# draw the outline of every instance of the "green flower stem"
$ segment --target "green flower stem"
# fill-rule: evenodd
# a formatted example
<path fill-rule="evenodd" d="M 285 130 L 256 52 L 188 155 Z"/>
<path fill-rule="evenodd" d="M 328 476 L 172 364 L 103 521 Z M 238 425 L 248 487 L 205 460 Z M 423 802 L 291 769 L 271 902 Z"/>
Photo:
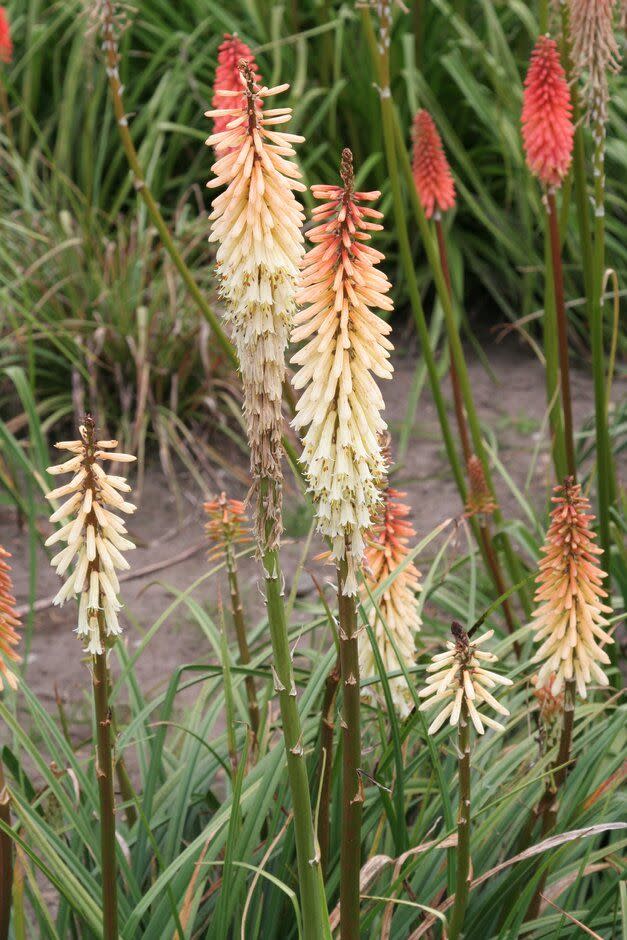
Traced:
<path fill-rule="evenodd" d="M 282 576 L 278 551 L 274 549 L 266 549 L 262 554 L 268 621 L 273 653 L 275 690 L 279 698 L 289 781 L 294 814 L 294 825 L 304 940 L 319 940 L 331 937 L 319 854 L 316 846 L 306 764 L 304 756 L 303 735 L 297 701 L 297 695 L 287 629 Z M 265 503 L 273 481 L 262 480 L 260 491 L 261 507 Z M 271 530 L 271 522 L 266 529 Z"/>
<path fill-rule="evenodd" d="M 461 345 L 456 327 L 452 304 L 438 255 L 438 248 L 432 236 L 413 181 L 411 165 L 400 126 L 400 122 L 391 96 L 388 47 L 381 53 L 376 39 L 369 9 L 365 6 L 362 10 L 362 21 L 377 75 L 382 110 L 384 143 L 392 191 L 397 233 L 402 262 L 408 284 L 409 295 L 442 432 L 447 454 L 462 500 L 466 501 L 466 485 L 460 462 L 454 446 L 439 382 L 423 309 L 417 285 L 408 234 L 397 159 L 399 157 L 408 195 L 417 220 L 446 322 L 451 341 L 451 357 L 458 374 L 474 448 L 483 465 L 487 484 L 490 490 L 494 490 Z M 523 580 L 521 567 L 507 535 L 502 532 L 500 539 L 511 579 L 515 584 Z M 388 37 L 391 26 L 389 6 L 384 6 L 381 26 Z M 530 613 L 531 608 L 526 588 L 520 587 L 519 596 L 526 614 Z M 504 520 L 498 509 L 494 515 L 496 523 L 502 524 Z M 481 545 L 478 527 L 471 521 L 477 542 Z"/>
<path fill-rule="evenodd" d="M 341 673 L 340 656 L 327 676 L 321 712 L 320 739 L 320 761 L 319 806 L 317 832 L 323 877 L 326 873 L 328 864 L 330 844 L 330 816 L 334 731 L 335 722 L 334 720 L 335 704 Z"/>
<path fill-rule="evenodd" d="M 569 361 L 568 354 L 568 332 L 564 296 L 560 233 L 555 194 L 551 189 L 547 194 L 549 231 L 551 254 L 551 266 L 555 307 L 559 368 L 567 471 L 575 480 L 577 475 L 575 457 Z"/>
<path fill-rule="evenodd" d="M 204 318 L 209 323 L 218 342 L 231 364 L 237 365 L 237 356 L 216 315 L 205 299 L 189 268 L 177 248 L 155 200 L 146 182 L 136 149 L 131 138 L 122 95 L 123 90 L 118 73 L 118 55 L 113 24 L 113 13 L 112 4 L 107 0 L 106 4 L 107 18 L 103 30 L 107 45 L 106 52 L 108 81 L 120 138 L 133 178 L 134 187 L 141 197 L 165 247 L 189 292 Z"/>
<path fill-rule="evenodd" d="M 359 774 L 361 759 L 360 704 L 360 686 L 356 598 L 344 595 L 348 566 L 345 558 L 338 567 L 339 628 L 342 694 L 342 794 L 340 872 L 340 940 L 360 940 L 360 904 L 361 828 L 363 799 L 363 788 Z"/>
<path fill-rule="evenodd" d="M 458 840 L 456 850 L 456 885 L 453 909 L 449 921 L 448 940 L 457 940 L 461 935 L 469 895 L 471 802 L 470 759 L 470 732 L 468 710 L 464 701 L 458 727 L 458 754 L 459 798 L 457 824 Z"/>
<path fill-rule="evenodd" d="M 0 940 L 8 940 L 11 917 L 11 911 L 13 876 L 13 844 L 10 835 L 3 830 L 0 834 Z M 0 760 L 0 819 L 7 826 L 11 827 L 10 796 L 5 784 L 2 764 Z"/>
<path fill-rule="evenodd" d="M 545 362 L 545 378 L 547 402 L 549 403 L 549 422 L 551 437 L 551 449 L 556 478 L 562 481 L 567 474 L 566 452 L 562 412 L 559 391 L 559 371 L 557 325 L 550 244 L 549 220 L 547 214 L 545 234 L 545 269 L 543 335 Z"/>
<path fill-rule="evenodd" d="M 251 660 L 246 628 L 239 588 L 236 562 L 232 544 L 228 543 L 226 547 L 225 557 L 231 602 L 231 609 L 240 656 L 240 663 L 245 666 L 249 665 Z M 259 727 L 259 709 L 254 679 L 252 675 L 247 675 L 245 679 L 245 684 L 251 728 L 255 736 L 258 737 Z"/>
<path fill-rule="evenodd" d="M 118 936 L 116 839 L 114 784 L 111 733 L 111 713 L 109 705 L 109 678 L 106 652 L 93 658 L 93 685 L 97 740 L 97 749 L 96 772 L 99 791 L 101 843 L 101 869 L 103 920 L 103 940 L 115 940 Z M 102 644 L 105 649 L 105 632 L 101 617 L 99 617 Z"/>
<path fill-rule="evenodd" d="M 604 551 L 606 569 L 609 574 L 611 566 L 610 507 L 616 496 L 615 475 L 608 426 L 608 406 L 606 389 L 605 362 L 603 343 L 603 285 L 605 268 L 604 171 L 605 127 L 599 122 L 595 129 L 596 143 L 594 157 L 595 207 L 594 270 L 593 295 L 590 326 L 595 403 L 595 425 L 597 468 L 597 494 L 600 543 Z M 611 586 L 608 578 L 608 593 Z"/>
<path fill-rule="evenodd" d="M 451 355 L 450 371 L 455 411 L 462 448 L 467 467 L 472 454 L 464 408 L 464 403 L 459 378 L 454 360 Z M 486 521 L 479 523 L 480 538 L 484 556 L 499 597 L 507 590 L 498 559 L 493 544 L 489 526 Z M 448 293 L 452 298 L 452 288 L 446 243 L 441 220 L 438 216 L 435 221 L 435 227 L 439 252 L 439 258 Z M 510 635 L 516 631 L 517 625 L 512 614 L 511 607 L 508 600 L 504 600 L 502 606 L 504 615 Z M 517 658 L 520 658 L 520 645 L 515 641 L 514 646 Z M 446 320 L 447 331 L 452 327 L 458 336 L 458 331 L 455 324 L 451 324 Z M 451 337 L 449 333 L 449 348 L 451 344 Z"/>
<path fill-rule="evenodd" d="M 553 772 L 547 775 L 544 794 L 535 812 L 535 818 L 542 817 L 541 838 L 548 836 L 556 824 L 559 805 L 558 794 L 566 779 L 572 743 L 575 707 L 575 680 L 566 683 L 564 695 L 564 707 L 562 727 L 557 757 L 553 765 Z M 525 921 L 534 920 L 538 915 L 542 896 L 548 875 L 548 868 L 544 869 L 525 917 Z"/>

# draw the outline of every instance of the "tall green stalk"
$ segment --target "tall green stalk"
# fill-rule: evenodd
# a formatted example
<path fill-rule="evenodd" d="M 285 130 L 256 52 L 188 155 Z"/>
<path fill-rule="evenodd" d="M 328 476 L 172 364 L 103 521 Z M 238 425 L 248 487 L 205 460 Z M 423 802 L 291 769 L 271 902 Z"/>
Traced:
<path fill-rule="evenodd" d="M 452 303 L 438 255 L 438 247 L 431 233 L 413 181 L 412 169 L 390 89 L 389 48 L 385 40 L 389 36 L 391 27 L 391 10 L 389 5 L 383 5 L 380 28 L 381 43 L 377 43 L 368 7 L 362 8 L 362 22 L 377 75 L 382 115 L 384 144 L 392 193 L 398 242 L 412 308 L 447 454 L 462 500 L 466 500 L 466 488 L 464 475 L 453 441 L 435 364 L 424 313 L 417 285 L 408 233 L 398 165 L 399 158 L 410 202 L 418 223 L 439 299 L 442 306 L 451 343 L 451 358 L 458 375 L 474 448 L 484 467 L 487 485 L 494 492 L 490 471 L 456 323 Z M 516 584 L 522 580 L 522 570 L 506 533 L 501 533 L 500 540 L 510 576 Z M 519 596 L 526 614 L 530 613 L 530 604 L 525 587 L 520 587 Z M 499 525 L 505 520 L 498 509 L 493 515 Z M 474 535 L 481 546 L 479 528 L 473 524 Z"/>
<path fill-rule="evenodd" d="M 344 558 L 338 567 L 339 630 L 342 694 L 342 794 L 340 872 L 340 940 L 360 940 L 360 894 L 359 883 L 361 864 L 361 829 L 363 798 L 363 790 L 359 772 L 361 760 L 360 699 L 360 682 L 356 598 L 343 594 L 349 566 Z"/>
<path fill-rule="evenodd" d="M 0 833 L 0 940 L 8 940 L 11 917 L 12 888 L 13 880 L 13 845 L 11 836 L 3 829 Z M 7 826 L 11 827 L 10 796 L 5 784 L 2 762 L 0 760 L 0 820 Z"/>
<path fill-rule="evenodd" d="M 458 758 L 459 798 L 457 824 L 458 840 L 456 850 L 456 883 L 454 903 L 449 923 L 448 936 L 449 940 L 457 940 L 461 935 L 469 894 L 470 856 L 471 794 L 470 765 L 470 733 L 468 709 L 464 701 L 458 727 Z"/>
<path fill-rule="evenodd" d="M 278 551 L 272 548 L 262 553 L 268 619 L 273 655 L 275 688 L 279 701 L 290 788 L 294 814 L 294 827 L 304 935 L 305 940 L 318 940 L 331 937 L 319 853 L 316 847 L 307 771 L 304 755 L 303 734 L 298 707 L 291 652 L 289 645 L 283 590 L 283 579 Z M 260 506 L 265 504 L 270 486 L 276 485 L 273 481 L 261 480 Z M 267 526 L 269 532 L 271 526 L 270 521 Z"/>
<path fill-rule="evenodd" d="M 114 784 L 111 733 L 111 711 L 109 705 L 109 678 L 106 651 L 94 657 L 93 676 L 93 685 L 97 740 L 97 752 L 96 771 L 99 791 L 101 846 L 101 873 L 103 916 L 103 940 L 115 940 L 118 936 L 116 838 Z M 105 628 L 99 616 L 102 647 L 106 649 Z"/>
<path fill-rule="evenodd" d="M 158 232 L 163 245 L 170 256 L 186 287 L 201 313 L 210 326 L 219 344 L 233 366 L 237 363 L 236 354 L 215 313 L 205 299 L 192 274 L 175 244 L 167 225 L 148 186 L 129 130 L 127 117 L 123 101 L 123 87 L 120 81 L 118 70 L 119 56 L 114 24 L 114 10 L 112 0 L 106 0 L 105 7 L 107 16 L 103 28 L 108 80 L 119 135 L 133 178 L 133 186 L 143 200 L 151 220 Z"/>
<path fill-rule="evenodd" d="M 553 293 L 555 309 L 562 410 L 564 431 L 564 441 L 568 474 L 576 480 L 577 472 L 575 456 L 569 364 L 567 319 L 564 299 L 563 276 L 558 215 L 554 190 L 547 193 L 549 234 L 551 253 L 551 269 L 553 280 Z"/>
<path fill-rule="evenodd" d="M 231 609 L 240 656 L 240 663 L 245 666 L 249 665 L 251 660 L 247 636 L 246 626 L 240 594 L 236 562 L 232 543 L 227 542 L 225 549 L 225 557 L 231 602 Z M 245 679 L 245 684 L 251 728 L 254 734 L 258 737 L 259 727 L 259 710 L 254 679 L 252 675 L 247 675 Z"/>

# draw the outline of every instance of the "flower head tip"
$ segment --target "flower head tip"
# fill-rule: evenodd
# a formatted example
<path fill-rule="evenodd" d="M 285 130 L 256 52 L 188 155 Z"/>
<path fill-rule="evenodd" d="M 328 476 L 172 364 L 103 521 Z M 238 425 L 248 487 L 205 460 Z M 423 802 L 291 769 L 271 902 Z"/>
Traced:
<path fill-rule="evenodd" d="M 415 115 L 413 127 L 413 172 L 416 188 L 427 218 L 451 209 L 455 204 L 455 187 L 449 164 L 444 151 L 440 135 L 432 118 L 428 111 L 422 109 Z"/>
<path fill-rule="evenodd" d="M 523 142 L 529 169 L 547 186 L 559 186 L 569 169 L 572 156 L 574 131 L 570 93 L 555 41 L 548 36 L 542 34 L 538 39 L 533 51 L 525 82 L 522 113 L 521 117 Z"/>

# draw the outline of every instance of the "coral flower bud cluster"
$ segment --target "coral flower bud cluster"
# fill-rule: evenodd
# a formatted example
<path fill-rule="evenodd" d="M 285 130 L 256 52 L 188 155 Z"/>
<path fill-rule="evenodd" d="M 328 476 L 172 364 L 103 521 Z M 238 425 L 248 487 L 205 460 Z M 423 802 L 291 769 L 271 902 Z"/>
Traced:
<path fill-rule="evenodd" d="M 608 75 L 620 71 L 620 54 L 614 32 L 613 19 L 615 4 L 614 0 L 570 0 L 570 34 L 572 45 L 572 52 L 577 72 L 584 77 L 584 95 L 587 106 L 587 117 L 594 124 L 605 125 L 608 115 L 607 110 L 609 98 Z"/>
<path fill-rule="evenodd" d="M 539 686 L 549 685 L 552 695 L 558 695 L 568 681 L 574 681 L 581 697 L 586 698 L 588 684 L 593 680 L 604 686 L 608 686 L 608 679 L 598 663 L 609 664 L 610 659 L 600 644 L 614 642 L 604 628 L 609 623 L 603 614 L 611 613 L 611 608 L 601 600 L 607 596 L 601 582 L 608 576 L 597 566 L 597 559 L 603 550 L 594 544 L 595 535 L 591 530 L 590 502 L 581 492 L 581 486 L 568 477 L 563 486 L 556 487 L 551 522 L 543 549 L 544 557 L 540 563 L 535 597 L 538 605 L 534 613 L 535 641 L 541 644 L 532 661 L 541 664 L 537 681 Z"/>
<path fill-rule="evenodd" d="M 253 54 L 248 45 L 236 35 L 225 34 L 224 39 L 218 48 L 217 65 L 214 81 L 214 92 L 211 104 L 214 109 L 220 110 L 224 108 L 224 92 L 234 92 L 233 100 L 228 103 L 233 107 L 246 108 L 246 97 L 242 87 L 241 74 L 239 66 L 243 62 L 249 65 L 254 81 L 259 84 L 261 80 Z M 226 129 L 231 119 L 231 115 L 220 114 L 213 118 L 213 133 L 221 133 Z"/>
<path fill-rule="evenodd" d="M 218 157 L 213 168 L 216 177 L 207 186 L 225 188 L 213 201 L 210 241 L 218 242 L 217 273 L 239 358 L 244 390 L 244 409 L 248 425 L 258 541 L 262 549 L 275 547 L 280 536 L 282 395 L 285 366 L 284 353 L 293 316 L 300 261 L 304 252 L 301 228 L 304 216 L 293 192 L 306 189 L 300 181 L 300 171 L 291 158 L 295 155 L 291 144 L 304 138 L 273 129 L 290 120 L 291 108 L 264 108 L 268 100 L 288 88 L 284 85 L 269 89 L 258 85 L 250 68 L 242 63 L 240 74 L 241 91 L 217 91 L 224 103 L 221 109 L 207 112 L 207 116 L 228 119 L 226 129 L 209 137 L 207 144 L 215 147 Z"/>
<path fill-rule="evenodd" d="M 65 581 L 54 600 L 55 605 L 62 605 L 71 597 L 79 597 L 77 635 L 86 641 L 86 652 L 96 655 L 104 653 L 103 638 L 119 635 L 121 631 L 117 615 L 122 606 L 118 598 L 120 588 L 116 571 L 130 568 L 122 552 L 134 549 L 135 545 L 128 539 L 125 524 L 117 513 L 132 514 L 136 507 L 124 499 L 130 488 L 124 477 L 110 474 L 103 468 L 102 463 L 129 463 L 135 460 L 134 456 L 114 451 L 119 442 L 112 440 L 97 440 L 93 418 L 86 416 L 84 425 L 79 428 L 80 439 L 58 442 L 55 447 L 72 455 L 62 463 L 48 468 L 50 475 L 72 474 L 71 481 L 46 494 L 49 500 L 65 500 L 50 516 L 51 523 L 64 523 L 46 541 L 46 547 L 64 542 L 64 547 L 52 558 L 51 564 Z"/>
<path fill-rule="evenodd" d="M 548 187 L 559 186 L 569 169 L 572 156 L 574 131 L 570 93 L 555 41 L 547 36 L 540 36 L 534 48 L 525 82 L 522 115 L 522 135 L 527 162 L 531 171 Z"/>
<path fill-rule="evenodd" d="M 446 652 L 435 655 L 427 668 L 428 676 L 426 686 L 418 695 L 426 700 L 420 705 L 420 711 L 425 711 L 436 705 L 441 709 L 427 730 L 434 735 L 448 719 L 450 726 L 457 726 L 461 718 L 467 713 L 478 734 L 484 734 L 485 726 L 498 730 L 505 730 L 502 724 L 479 710 L 480 706 L 487 705 L 502 716 L 508 716 L 509 712 L 489 691 L 498 685 L 511 686 L 511 680 L 485 667 L 498 661 L 496 655 L 481 649 L 482 645 L 493 636 L 494 630 L 489 630 L 478 639 L 473 641 L 458 623 L 454 622 L 452 626 L 454 642 L 448 640 Z"/>
<path fill-rule="evenodd" d="M 10 64 L 13 57 L 13 45 L 11 35 L 9 22 L 5 6 L 0 6 L 0 63 Z"/>
<path fill-rule="evenodd" d="M 477 455 L 473 454 L 467 460 L 467 471 L 469 486 L 465 512 L 469 516 L 481 515 L 486 516 L 491 515 L 497 510 L 498 506 L 488 486 L 482 462 Z"/>
<path fill-rule="evenodd" d="M 229 498 L 223 493 L 204 503 L 204 508 L 208 516 L 208 521 L 204 527 L 211 547 L 209 555 L 210 560 L 222 556 L 228 547 L 237 544 L 244 544 L 251 541 L 245 509 L 245 504 L 241 501 Z"/>
<path fill-rule="evenodd" d="M 381 213 L 363 204 L 378 198 L 379 192 L 354 192 L 351 153 L 345 149 L 342 161 L 342 186 L 314 185 L 311 192 L 324 203 L 313 210 L 314 226 L 307 236 L 315 245 L 304 258 L 299 301 L 305 308 L 296 315 L 292 341 L 306 343 L 291 360 L 300 367 L 292 382 L 296 389 L 305 388 L 298 402 L 293 426 L 303 432 L 303 463 L 316 508 L 318 530 L 331 540 L 333 559 L 347 558 L 348 572 L 344 592 L 355 595 L 357 588 L 356 572 L 364 553 L 364 533 L 371 527 L 380 499 L 379 485 L 387 469 L 378 437 L 387 428 L 380 414 L 385 404 L 374 377 L 389 379 L 393 370 L 388 358 L 392 345 L 386 338 L 392 328 L 373 312 L 373 307 L 391 311 L 393 302 L 386 296 L 391 286 L 386 276 L 375 267 L 385 256 L 367 244 L 371 232 L 381 229 Z"/>
<path fill-rule="evenodd" d="M 16 663 L 22 660 L 15 650 L 19 640 L 18 628 L 20 627 L 20 620 L 16 611 L 10 572 L 11 568 L 6 560 L 12 556 L 0 545 L 0 690 L 4 688 L 3 678 L 12 689 L 17 689 L 17 677 L 8 664 L 12 662 Z"/>
<path fill-rule="evenodd" d="M 453 208 L 456 202 L 454 180 L 443 147 L 440 135 L 430 114 L 425 110 L 421 110 L 415 115 L 413 129 L 413 172 L 416 188 L 427 219 Z"/>
<path fill-rule="evenodd" d="M 368 616 L 386 673 L 399 672 L 400 666 L 399 659 L 390 639 L 390 634 L 407 670 L 416 665 L 415 637 L 421 626 L 417 593 L 421 590 L 419 570 L 410 562 L 398 571 L 409 554 L 409 543 L 416 533 L 409 520 L 410 507 L 399 501 L 407 495 L 388 486 L 384 494 L 384 503 L 379 522 L 374 526 L 365 551 L 365 566 L 369 591 L 373 593 L 393 575 L 393 580 L 385 586 Z M 401 718 L 405 718 L 413 706 L 413 699 L 404 676 L 395 676 L 388 680 L 394 705 Z M 360 635 L 360 676 L 377 675 L 375 658 L 368 636 Z M 374 686 L 366 686 L 363 698 L 369 702 L 383 704 L 383 698 Z M 369 594 L 364 590 L 363 602 L 368 603 Z"/>

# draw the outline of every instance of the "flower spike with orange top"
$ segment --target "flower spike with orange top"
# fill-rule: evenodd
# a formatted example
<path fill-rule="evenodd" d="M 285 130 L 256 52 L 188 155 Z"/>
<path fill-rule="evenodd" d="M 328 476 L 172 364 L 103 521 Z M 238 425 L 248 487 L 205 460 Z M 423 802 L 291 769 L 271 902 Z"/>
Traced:
<path fill-rule="evenodd" d="M 295 156 L 292 144 L 304 138 L 274 129 L 290 119 L 291 108 L 265 108 L 267 100 L 290 87 L 285 85 L 272 88 L 260 87 L 250 66 L 243 61 L 240 65 L 241 91 L 219 90 L 215 93 L 224 99 L 224 108 L 207 112 L 208 117 L 228 119 L 226 129 L 209 137 L 207 144 L 215 147 L 218 157 L 212 168 L 216 178 L 206 185 L 226 188 L 214 199 L 210 240 L 219 242 L 216 270 L 238 354 L 244 391 L 244 410 L 248 424 L 258 543 L 263 552 L 277 546 L 281 530 L 281 472 L 282 390 L 285 371 L 284 353 L 293 316 L 300 261 L 304 252 L 301 228 L 304 216 L 293 191 L 304 191 L 297 165 L 288 158 Z"/>
<path fill-rule="evenodd" d="M 0 691 L 3 687 L 3 677 L 12 689 L 16 689 L 18 681 L 16 675 L 8 665 L 7 661 L 17 663 L 21 662 L 21 658 L 13 648 L 19 643 L 19 635 L 17 631 L 20 626 L 20 620 L 17 614 L 10 573 L 11 567 L 5 560 L 12 556 L 0 545 Z"/>
<path fill-rule="evenodd" d="M 381 414 L 385 404 L 374 378 L 390 379 L 393 370 L 388 358 L 392 345 L 386 337 L 392 328 L 371 310 L 372 306 L 391 311 L 393 302 L 386 296 L 391 286 L 385 274 L 375 267 L 385 256 L 367 244 L 371 231 L 380 230 L 381 213 L 362 204 L 380 197 L 378 192 L 355 192 L 351 151 L 345 148 L 341 159 L 342 186 L 313 185 L 313 195 L 324 202 L 313 210 L 314 227 L 307 235 L 315 245 L 305 256 L 298 301 L 306 307 L 296 315 L 292 341 L 307 341 L 291 360 L 301 367 L 293 379 L 295 389 L 306 387 L 298 403 L 293 426 L 301 431 L 308 428 L 303 437 L 303 463 L 316 508 L 318 530 L 331 540 L 333 560 L 347 559 L 348 565 L 345 594 L 357 593 L 356 573 L 364 554 L 364 533 L 371 527 L 380 499 L 379 485 L 387 470 L 378 437 L 387 428 Z"/>
<path fill-rule="evenodd" d="M 415 635 L 420 629 L 422 621 L 419 615 L 417 593 L 421 590 L 419 570 L 411 563 L 395 576 L 370 612 L 370 621 L 386 673 L 397 672 L 400 668 L 398 658 L 388 634 L 393 635 L 396 646 L 408 669 L 415 665 Z M 373 529 L 365 551 L 365 565 L 369 589 L 372 593 L 397 570 L 409 553 L 409 541 L 416 533 L 409 520 L 410 506 L 399 501 L 407 495 L 388 486 L 384 493 L 384 506 L 379 520 Z M 407 717 L 413 706 L 413 699 L 404 676 L 390 678 L 389 685 L 394 705 L 401 718 Z M 375 657 L 368 637 L 361 635 L 360 640 L 360 675 L 371 676 L 376 674 Z M 381 704 L 384 700 L 373 686 L 366 686 L 362 697 L 368 701 Z M 364 591 L 364 602 L 369 594 Z"/>
<path fill-rule="evenodd" d="M 13 45 L 11 35 L 9 22 L 5 6 L 0 6 L 0 63 L 10 64 L 13 57 Z"/>
<path fill-rule="evenodd" d="M 416 189 L 428 220 L 452 208 L 456 200 L 454 183 L 449 164 L 444 151 L 440 135 L 432 118 L 428 111 L 421 109 L 415 115 L 413 129 L 413 172 Z"/>
<path fill-rule="evenodd" d="M 556 42 L 547 35 L 538 37 L 525 81 L 522 115 L 521 114 L 523 142 L 529 169 L 548 187 L 560 186 L 570 167 L 573 148 L 574 129 L 570 94 L 564 70 L 561 64 Z"/>
<path fill-rule="evenodd" d="M 261 84 L 261 79 L 254 56 L 248 45 L 235 34 L 225 33 L 223 41 L 218 48 L 218 62 L 214 82 L 214 94 L 212 100 L 212 108 L 220 110 L 224 107 L 223 92 L 235 92 L 237 96 L 231 103 L 233 107 L 246 108 L 246 99 L 241 80 L 240 63 L 244 62 L 249 65 L 254 80 L 257 84 Z M 225 131 L 232 117 L 222 114 L 215 117 L 213 123 L 214 134 Z"/>
<path fill-rule="evenodd" d="M 586 698 L 588 684 L 594 679 L 605 687 L 610 683 L 598 663 L 609 664 L 610 659 L 598 643 L 613 643 L 612 638 L 603 628 L 609 624 L 604 615 L 612 610 L 601 599 L 607 596 L 601 585 L 607 574 L 597 566 L 597 558 L 603 551 L 594 544 L 595 534 L 591 529 L 590 501 L 581 493 L 581 486 L 568 477 L 562 486 L 556 487 L 552 500 L 555 506 L 551 514 L 551 524 L 542 550 L 545 557 L 540 561 L 536 599 L 539 605 L 534 613 L 535 640 L 542 643 L 532 661 L 541 664 L 537 681 L 540 686 L 549 684 L 552 695 L 558 695 L 569 681 L 574 681 L 581 698 Z"/>
<path fill-rule="evenodd" d="M 250 543 L 251 539 L 245 509 L 245 505 L 242 501 L 229 498 L 223 493 L 204 503 L 204 508 L 209 518 L 205 528 L 211 547 L 209 555 L 210 560 L 221 557 L 230 545 Z"/>

